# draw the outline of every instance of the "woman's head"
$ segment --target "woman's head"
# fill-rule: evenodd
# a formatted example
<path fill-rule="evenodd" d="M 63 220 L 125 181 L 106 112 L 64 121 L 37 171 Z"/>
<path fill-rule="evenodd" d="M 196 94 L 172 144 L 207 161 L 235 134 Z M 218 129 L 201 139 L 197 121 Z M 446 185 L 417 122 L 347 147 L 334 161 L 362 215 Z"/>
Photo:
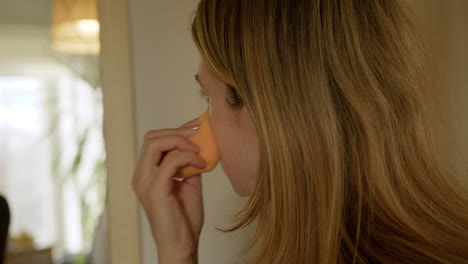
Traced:
<path fill-rule="evenodd" d="M 449 219 L 468 220 L 466 210 L 460 210 L 461 201 L 467 201 L 466 196 L 453 184 L 437 156 L 426 122 L 429 90 L 424 85 L 423 53 L 406 11 L 398 0 L 303 0 L 299 1 L 269 0 L 242 1 L 201 0 L 192 27 L 192 35 L 202 58 L 202 71 L 212 75 L 211 117 L 215 136 L 219 142 L 223 167 L 238 193 L 251 195 L 245 206 L 239 213 L 237 225 L 227 231 L 236 230 L 258 219 L 258 228 L 252 243 L 259 247 L 255 261 L 261 263 L 348 263 L 354 261 L 364 263 L 369 261 L 427 263 L 436 259 L 442 261 L 460 260 L 463 253 L 455 243 L 468 229 L 467 225 L 451 225 Z M 226 100 L 241 102 L 240 107 L 230 107 Z M 235 172 L 236 158 L 239 164 L 249 164 Z M 446 201 L 448 196 L 459 202 L 450 204 Z M 438 210 L 443 210 L 444 214 L 434 220 Z M 229 153 L 229 147 L 236 151 L 242 149 L 238 154 Z"/>
<path fill-rule="evenodd" d="M 258 146 L 256 132 L 249 113 L 247 109 L 232 87 L 227 86 L 216 78 L 211 73 L 205 61 L 201 58 L 198 73 L 195 77 L 199 83 L 201 90 L 208 101 L 208 109 L 210 121 L 220 154 L 221 160 L 221 166 L 228 177 L 234 190 L 241 196 L 248 196 L 254 183 L 258 162 Z"/>

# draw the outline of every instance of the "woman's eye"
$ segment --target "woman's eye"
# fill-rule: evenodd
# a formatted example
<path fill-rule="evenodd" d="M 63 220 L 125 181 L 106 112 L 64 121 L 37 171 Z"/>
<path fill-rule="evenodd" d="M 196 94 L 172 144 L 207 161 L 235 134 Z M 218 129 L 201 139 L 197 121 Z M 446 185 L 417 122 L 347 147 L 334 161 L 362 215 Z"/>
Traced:
<path fill-rule="evenodd" d="M 205 93 L 203 89 L 200 89 L 200 95 L 203 101 L 204 100 L 208 105 L 209 103 L 209 98 L 206 93 Z"/>

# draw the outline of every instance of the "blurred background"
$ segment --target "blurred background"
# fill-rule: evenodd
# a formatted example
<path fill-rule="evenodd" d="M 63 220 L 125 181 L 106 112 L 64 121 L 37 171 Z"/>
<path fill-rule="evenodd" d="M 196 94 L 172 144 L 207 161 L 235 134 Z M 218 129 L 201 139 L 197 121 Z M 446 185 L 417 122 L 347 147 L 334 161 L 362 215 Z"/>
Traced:
<path fill-rule="evenodd" d="M 0 193 L 8 202 L 11 216 L 6 257 L 10 263 L 84 263 L 89 254 L 96 225 L 104 207 L 106 187 L 104 143 L 102 129 L 102 92 L 99 75 L 99 24 L 97 20 L 97 1 L 41 0 L 0 0 Z"/>
<path fill-rule="evenodd" d="M 146 218 L 131 188 L 130 182 L 138 151 L 146 131 L 178 126 L 200 115 L 207 106 L 199 98 L 197 85 L 193 77 L 197 71 L 199 56 L 190 36 L 190 25 L 198 0 L 0 0 L 0 195 L 7 199 L 10 217 L 6 258 L 10 263 L 118 263 L 157 263 L 157 253 Z M 468 44 L 468 0 L 401 0 L 411 8 L 418 32 L 432 56 L 430 76 L 435 93 L 434 130 L 439 136 L 444 158 L 468 185 Z M 251 237 L 255 226 L 230 234 L 222 234 L 214 227 L 228 227 L 232 217 L 246 200 L 236 195 L 223 171 L 219 168 L 203 176 L 205 211 L 205 224 L 201 237 L 199 252 L 199 263 L 245 263 L 241 251 Z M 2 211 L 0 224 L 7 221 Z"/>

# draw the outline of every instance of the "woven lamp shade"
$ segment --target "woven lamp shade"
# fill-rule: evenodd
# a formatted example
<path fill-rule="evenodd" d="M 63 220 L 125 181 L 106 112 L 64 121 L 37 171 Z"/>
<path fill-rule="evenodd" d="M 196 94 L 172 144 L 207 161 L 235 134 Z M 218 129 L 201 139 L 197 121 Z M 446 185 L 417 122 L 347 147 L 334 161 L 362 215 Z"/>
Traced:
<path fill-rule="evenodd" d="M 97 8 L 97 0 L 54 0 L 52 26 L 52 47 L 59 52 L 71 54 L 87 55 L 94 54 L 99 54 L 100 49 L 99 36 L 99 26 Z"/>

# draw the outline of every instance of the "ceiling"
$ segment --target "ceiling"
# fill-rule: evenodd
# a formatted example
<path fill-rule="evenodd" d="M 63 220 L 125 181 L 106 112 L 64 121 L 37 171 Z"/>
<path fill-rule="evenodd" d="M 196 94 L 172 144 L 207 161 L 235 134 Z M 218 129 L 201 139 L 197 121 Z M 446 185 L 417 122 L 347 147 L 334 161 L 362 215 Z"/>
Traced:
<path fill-rule="evenodd" d="M 15 24 L 38 25 L 50 26 L 52 6 L 52 0 L 0 0 L 0 24 Z"/>

